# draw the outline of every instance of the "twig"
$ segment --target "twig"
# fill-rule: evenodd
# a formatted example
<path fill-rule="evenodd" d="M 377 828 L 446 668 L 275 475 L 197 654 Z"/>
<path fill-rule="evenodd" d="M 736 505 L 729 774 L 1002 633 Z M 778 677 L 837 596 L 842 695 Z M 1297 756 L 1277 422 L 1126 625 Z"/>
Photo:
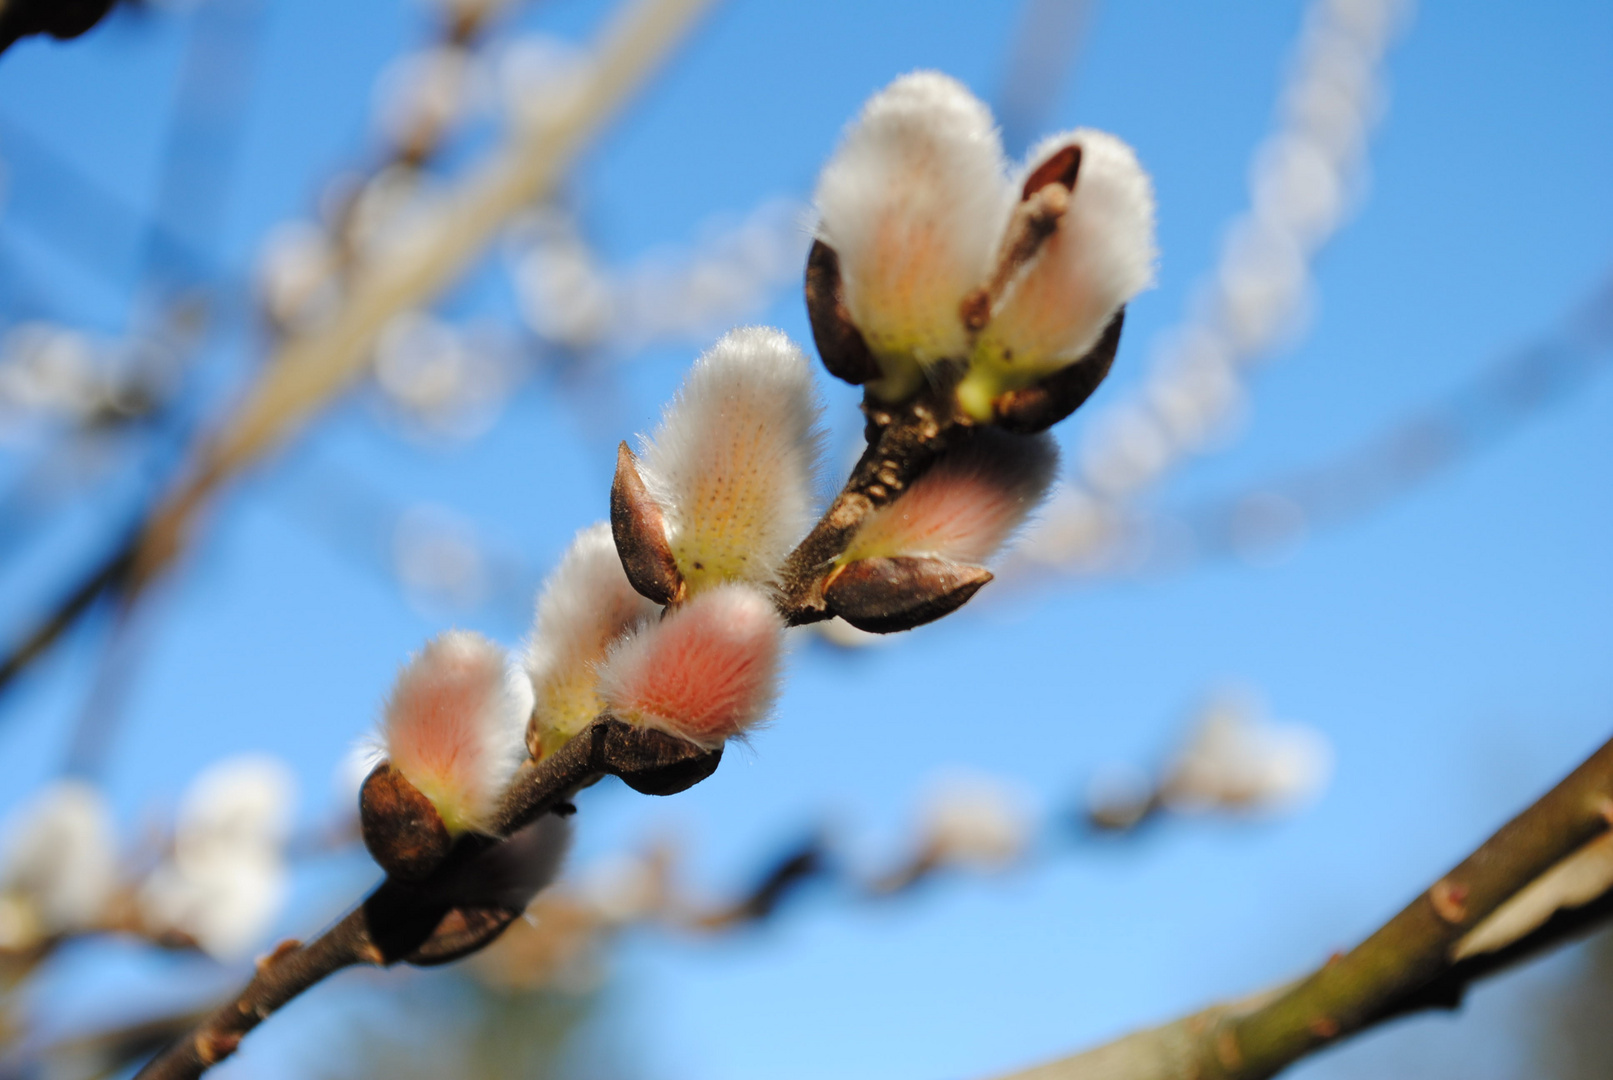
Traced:
<path fill-rule="evenodd" d="M 1572 912 L 1560 913 L 1545 925 L 1499 952 L 1453 962 L 1453 947 L 1471 929 L 1560 860 L 1608 829 L 1613 813 L 1613 742 L 1609 742 L 1543 797 L 1502 828 L 1473 853 L 1352 951 L 1336 956 L 1305 978 L 1251 1000 L 1219 1006 L 1057 1062 L 1008 1076 L 1001 1080 L 1257 1080 L 1274 1075 L 1304 1056 L 1383 1021 L 1423 1008 L 1457 1008 L 1469 983 L 1528 955 L 1559 944 L 1613 912 L 1613 901 L 1606 896 Z"/>
<path fill-rule="evenodd" d="M 212 1012 L 197 1027 L 149 1063 L 137 1076 L 146 1080 L 194 1078 L 233 1053 L 244 1036 L 283 1005 L 335 972 L 357 964 L 388 965 L 402 961 L 424 966 L 447 962 L 484 946 L 521 913 L 500 894 L 476 892 L 479 861 L 505 839 L 542 816 L 565 808 L 576 791 L 611 773 L 644 792 L 678 790 L 711 774 L 722 755 L 720 750 L 710 752 L 660 732 L 635 729 L 614 720 L 600 720 L 540 763 L 528 763 L 512 784 L 494 823 L 495 836 L 466 835 L 440 869 L 420 883 L 385 880 L 361 904 L 310 942 L 286 941 L 260 963 L 255 977 L 241 993 Z"/>
<path fill-rule="evenodd" d="M 631 726 L 605 716 L 540 761 L 528 761 L 515 776 L 491 827 L 492 836 L 468 835 L 425 881 L 413 884 L 389 877 L 356 909 L 307 945 L 288 940 L 266 959 L 248 987 L 139 1073 L 141 1080 L 190 1080 L 233 1052 L 243 1036 L 279 1007 L 334 972 L 355 964 L 443 963 L 478 950 L 498 936 L 526 905 L 476 893 L 477 859 L 497 849 L 498 843 L 547 813 L 565 811 L 574 792 L 612 774 L 639 792 L 662 795 L 681 791 L 709 776 L 720 762 L 722 750 L 707 751 L 687 741 L 656 731 Z M 823 618 L 822 579 L 868 513 L 892 500 L 929 466 L 961 425 L 949 407 L 951 382 L 944 380 L 899 410 L 868 406 L 870 446 L 830 508 L 787 560 L 783 588 L 776 601 L 782 614 L 797 623 Z M 760 903 L 769 908 L 811 867 L 791 865 Z"/>
<path fill-rule="evenodd" d="M 791 553 L 783 566 L 777 603 L 780 612 L 790 625 L 803 625 L 830 618 L 822 588 L 835 559 L 844 552 L 858 528 L 872 512 L 890 503 L 927 470 L 963 424 L 953 404 L 954 375 L 946 374 L 911 401 L 899 407 L 884 407 L 870 400 L 863 404 L 868 423 L 868 445 L 844 486 L 812 530 Z"/>

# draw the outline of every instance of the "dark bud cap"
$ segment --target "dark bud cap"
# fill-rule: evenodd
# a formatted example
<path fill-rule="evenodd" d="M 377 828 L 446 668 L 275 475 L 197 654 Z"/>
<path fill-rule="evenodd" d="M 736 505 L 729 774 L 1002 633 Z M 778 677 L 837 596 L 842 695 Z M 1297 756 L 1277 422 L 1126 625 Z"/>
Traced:
<path fill-rule="evenodd" d="M 614 720 L 606 723 L 596 752 L 597 758 L 604 770 L 620 778 L 635 791 L 650 795 L 670 795 L 682 792 L 710 776 L 720 764 L 723 748 L 707 749 L 686 740 L 659 730 L 638 727 Z"/>
<path fill-rule="evenodd" d="M 848 564 L 825 588 L 824 595 L 830 610 L 858 629 L 873 633 L 890 633 L 908 630 L 943 617 L 964 604 L 994 576 L 985 568 L 928 557 L 899 556 L 862 559 Z"/>
<path fill-rule="evenodd" d="M 367 932 L 381 963 L 388 965 L 402 962 L 426 967 L 446 963 L 485 947 L 519 916 L 524 907 L 490 900 L 461 900 L 445 896 L 445 879 L 474 862 L 484 844 L 462 842 L 458 850 L 433 878 L 419 884 L 388 877 L 362 903 Z M 482 842 L 486 838 L 465 838 Z"/>
<path fill-rule="evenodd" d="M 1093 348 L 1081 359 L 1049 375 L 1030 387 L 1005 392 L 993 402 L 994 423 L 1005 430 L 1019 434 L 1035 434 L 1043 431 L 1066 418 L 1088 399 L 1109 373 L 1116 355 L 1124 319 L 1124 307 L 1116 312 Z"/>
<path fill-rule="evenodd" d="M 808 257 L 805 276 L 805 298 L 815 344 L 826 369 L 833 375 L 853 385 L 859 385 L 879 377 L 881 372 L 861 333 L 852 321 L 844 302 L 837 253 L 820 240 L 815 240 Z"/>
<path fill-rule="evenodd" d="M 1078 145 L 1069 145 L 1055 152 L 1038 165 L 1030 174 L 1023 185 L 1021 199 L 1027 200 L 1052 183 L 1058 183 L 1070 192 L 1074 190 L 1082 158 L 1082 148 Z"/>
<path fill-rule="evenodd" d="M 459 905 L 448 909 L 426 939 L 411 953 L 403 958 L 409 964 L 422 967 L 435 966 L 448 963 L 480 950 L 493 941 L 522 913 L 521 909 L 498 906 Z"/>
<path fill-rule="evenodd" d="M 681 599 L 686 589 L 668 541 L 661 507 L 650 494 L 638 470 L 636 459 L 625 441 L 619 445 L 617 467 L 610 498 L 612 533 L 626 576 L 636 591 L 652 601 L 665 605 Z"/>
<path fill-rule="evenodd" d="M 409 881 L 424 879 L 444 860 L 452 845 L 452 839 L 434 804 L 387 762 L 382 762 L 368 776 L 361 787 L 360 806 L 361 831 L 365 845 L 375 860 L 389 875 Z"/>

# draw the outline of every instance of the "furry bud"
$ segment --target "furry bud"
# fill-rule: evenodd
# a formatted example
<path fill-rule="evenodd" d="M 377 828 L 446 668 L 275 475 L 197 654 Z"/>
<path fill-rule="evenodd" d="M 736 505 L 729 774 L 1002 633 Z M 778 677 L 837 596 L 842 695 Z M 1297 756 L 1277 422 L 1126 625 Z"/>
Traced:
<path fill-rule="evenodd" d="M 967 356 L 970 339 L 959 313 L 959 301 L 986 277 L 1013 198 L 1005 174 L 1000 139 L 989 110 L 958 81 L 934 71 L 906 74 L 869 100 L 823 171 L 814 197 L 820 217 L 819 238 L 837 253 L 844 305 L 885 376 L 869 388 L 885 401 L 906 398 L 920 386 L 922 365 Z"/>
<path fill-rule="evenodd" d="M 933 558 L 899 556 L 867 558 L 848 564 L 831 578 L 823 591 L 830 610 L 855 628 L 872 633 L 891 633 L 907 630 L 945 616 L 963 605 L 993 577 L 986 569 Z"/>
<path fill-rule="evenodd" d="M 93 926 L 103 915 L 117 884 L 116 836 L 113 815 L 99 789 L 81 780 L 58 780 L 36 795 L 7 823 L 4 861 L 0 863 L 0 948 L 22 949 L 51 934 L 71 932 Z"/>
<path fill-rule="evenodd" d="M 535 697 L 527 730 L 527 749 L 534 758 L 541 758 L 557 749 L 601 714 L 606 709 L 597 689 L 597 664 L 604 658 L 611 643 L 634 624 L 658 614 L 657 605 L 637 592 L 623 569 L 627 559 L 618 557 L 619 541 L 613 541 L 612 528 L 601 522 L 579 532 L 559 566 L 546 581 L 539 598 L 525 665 Z"/>
<path fill-rule="evenodd" d="M 1023 201 L 1014 221 L 1026 220 L 1026 230 L 1008 229 L 991 293 L 971 355 L 971 369 L 958 391 L 960 405 L 979 421 L 991 419 L 993 403 L 1003 391 L 1024 388 L 1044 376 L 1079 361 L 1094 349 L 1121 306 L 1152 283 L 1154 256 L 1154 201 L 1151 183 L 1130 147 L 1114 136 L 1088 129 L 1081 129 L 1048 139 L 1031 154 L 1022 187 Z"/>
<path fill-rule="evenodd" d="M 771 709 L 776 693 L 784 624 L 766 594 L 747 586 L 728 583 L 700 594 L 658 622 L 646 624 L 613 647 L 601 670 L 601 691 L 613 715 L 630 724 L 656 729 L 713 749 L 759 722 Z"/>
<path fill-rule="evenodd" d="M 449 834 L 484 830 L 521 758 L 523 728 L 533 706 L 528 679 L 508 669 L 505 650 L 478 634 L 452 630 L 434 639 L 401 670 L 385 709 L 380 740 L 392 767 L 434 806 Z"/>
<path fill-rule="evenodd" d="M 665 517 L 666 535 L 678 572 L 691 595 L 725 581 L 770 584 L 790 549 L 809 526 L 819 437 L 815 429 L 818 411 L 811 371 L 804 356 L 782 332 L 764 328 L 744 328 L 730 332 L 696 362 L 643 454 L 641 474 Z"/>
<path fill-rule="evenodd" d="M 871 514 L 851 541 L 840 562 L 845 565 L 868 559 L 919 556 L 974 567 L 988 561 L 1046 495 L 1056 469 L 1056 447 L 1049 436 L 1016 436 L 982 428 L 944 454 L 895 501 Z"/>

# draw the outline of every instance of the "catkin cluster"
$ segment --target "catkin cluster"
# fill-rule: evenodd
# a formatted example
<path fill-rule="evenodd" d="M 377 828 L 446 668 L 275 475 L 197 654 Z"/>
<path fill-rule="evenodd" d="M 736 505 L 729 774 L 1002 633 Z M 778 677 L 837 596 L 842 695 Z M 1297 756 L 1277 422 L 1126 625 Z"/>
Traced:
<path fill-rule="evenodd" d="M 825 167 L 815 194 L 819 220 L 804 287 L 816 345 L 829 372 L 864 388 L 870 450 L 833 503 L 816 507 L 820 410 L 809 360 L 780 330 L 734 329 L 697 360 L 652 435 L 619 451 L 608 519 L 583 529 L 541 590 L 531 635 L 517 656 L 479 635 L 453 630 L 428 643 L 403 669 L 383 711 L 382 761 L 366 784 L 365 824 L 372 851 L 394 874 L 422 876 L 465 834 L 488 833 L 522 762 L 542 762 L 601 720 L 656 731 L 711 752 L 768 718 L 776 700 L 787 626 L 836 615 L 872 633 L 905 630 L 956 610 L 992 577 L 985 566 L 1044 496 L 1056 470 L 1055 448 L 1045 429 L 1077 407 L 1104 377 L 1114 357 L 1126 302 L 1150 283 L 1154 256 L 1152 187 L 1131 150 L 1115 137 L 1083 128 L 1047 139 L 1017 168 L 1007 165 L 990 112 L 954 79 L 924 71 L 903 77 L 870 99 Z"/>

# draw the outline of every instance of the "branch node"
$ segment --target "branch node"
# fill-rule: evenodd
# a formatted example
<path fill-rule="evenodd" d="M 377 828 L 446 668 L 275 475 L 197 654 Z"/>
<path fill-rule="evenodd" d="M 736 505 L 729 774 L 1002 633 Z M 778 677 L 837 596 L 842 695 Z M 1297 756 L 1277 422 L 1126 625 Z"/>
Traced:
<path fill-rule="evenodd" d="M 1338 1036 L 1341 1030 L 1338 1021 L 1328 1016 L 1318 1016 L 1311 1019 L 1307 1025 L 1308 1030 L 1317 1038 L 1324 1041 L 1330 1041 Z"/>
<path fill-rule="evenodd" d="M 1236 1032 L 1230 1027 L 1225 1027 L 1217 1035 L 1215 1041 L 1215 1051 L 1217 1059 L 1222 1066 L 1228 1070 L 1239 1070 L 1243 1064 L 1243 1056 L 1238 1043 Z"/>
<path fill-rule="evenodd" d="M 282 960 L 285 956 L 296 951 L 301 948 L 302 943 L 299 939 L 289 938 L 280 942 L 269 952 L 258 958 L 255 965 L 257 972 L 262 973 L 266 971 Z"/>
<path fill-rule="evenodd" d="M 1428 896 L 1437 915 L 1447 923 L 1458 926 L 1466 920 L 1467 912 L 1468 888 L 1464 885 L 1442 878 L 1429 889 Z"/>

